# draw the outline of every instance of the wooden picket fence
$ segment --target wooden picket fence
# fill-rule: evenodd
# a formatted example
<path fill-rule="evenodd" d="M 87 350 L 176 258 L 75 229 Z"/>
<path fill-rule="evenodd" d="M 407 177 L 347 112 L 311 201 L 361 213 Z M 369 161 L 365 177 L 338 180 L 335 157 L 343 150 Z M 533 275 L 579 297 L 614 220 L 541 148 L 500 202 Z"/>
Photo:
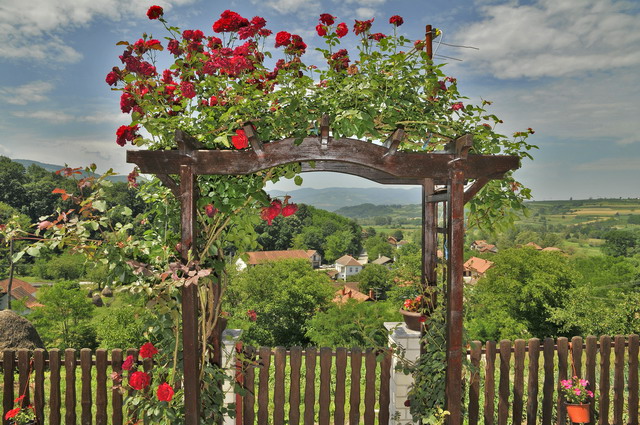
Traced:
<path fill-rule="evenodd" d="M 563 402 L 558 394 L 559 381 L 575 375 L 587 379 L 599 399 L 592 406 L 600 414 L 591 424 L 638 425 L 638 365 L 639 339 L 637 335 L 580 339 L 581 337 L 538 340 L 539 339 L 479 343 L 473 342 L 467 353 L 471 366 L 465 378 L 465 424 L 504 425 L 510 424 L 547 425 L 567 423 Z M 276 424 L 330 424 L 389 424 L 391 357 L 389 352 L 377 352 L 371 349 L 290 348 L 239 348 L 243 354 L 236 365 L 236 379 L 246 390 L 243 396 L 237 395 L 237 424 L 269 423 Z M 3 415 L 13 407 L 13 400 L 24 393 L 34 406 L 39 424 L 121 425 L 126 422 L 126 413 L 123 409 L 123 397 L 110 373 L 120 372 L 123 358 L 130 354 L 137 358 L 137 350 L 102 350 L 68 350 L 63 353 L 58 350 L 8 351 L 1 352 L 3 424 L 8 425 Z M 147 370 L 153 366 L 147 361 L 142 367 Z"/>

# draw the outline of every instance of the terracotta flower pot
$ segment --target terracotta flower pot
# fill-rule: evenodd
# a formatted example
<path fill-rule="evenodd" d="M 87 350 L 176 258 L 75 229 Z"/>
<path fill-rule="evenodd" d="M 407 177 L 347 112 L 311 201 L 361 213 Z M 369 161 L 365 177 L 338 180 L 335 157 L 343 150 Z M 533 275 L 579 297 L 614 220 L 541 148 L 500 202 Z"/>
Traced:
<path fill-rule="evenodd" d="M 567 404 L 566 407 L 569 418 L 571 422 L 578 423 L 588 423 L 590 420 L 590 404 Z"/>
<path fill-rule="evenodd" d="M 406 325 L 410 330 L 419 331 L 421 330 L 421 323 L 420 319 L 424 314 L 417 312 L 412 312 L 401 309 L 400 308 L 399 312 L 403 315 L 404 321 Z"/>

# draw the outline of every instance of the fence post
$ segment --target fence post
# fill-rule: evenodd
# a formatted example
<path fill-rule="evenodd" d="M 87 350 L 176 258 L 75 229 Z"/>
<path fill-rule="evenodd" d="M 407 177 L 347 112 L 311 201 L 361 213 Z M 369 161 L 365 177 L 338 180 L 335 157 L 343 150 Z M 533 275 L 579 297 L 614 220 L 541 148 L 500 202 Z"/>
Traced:
<path fill-rule="evenodd" d="M 395 370 L 398 360 L 395 355 L 392 360 L 390 379 L 390 404 L 389 411 L 392 422 L 405 424 L 411 423 L 412 419 L 409 407 L 405 405 L 407 398 L 408 389 L 413 382 L 412 376 L 404 374 L 400 371 Z M 389 333 L 389 346 L 394 345 L 401 347 L 405 350 L 405 358 L 407 361 L 414 362 L 418 359 L 420 352 L 420 332 L 409 330 L 403 322 L 385 322 L 384 324 Z"/>
<path fill-rule="evenodd" d="M 224 401 L 225 404 L 234 403 L 236 400 L 234 388 L 234 383 L 236 378 L 235 355 L 235 347 L 236 343 L 241 336 L 242 330 L 238 329 L 225 329 L 222 334 L 222 360 L 221 364 L 229 378 L 224 384 L 222 389 L 225 396 Z M 222 423 L 225 425 L 233 425 L 236 423 L 234 419 L 226 415 Z"/>

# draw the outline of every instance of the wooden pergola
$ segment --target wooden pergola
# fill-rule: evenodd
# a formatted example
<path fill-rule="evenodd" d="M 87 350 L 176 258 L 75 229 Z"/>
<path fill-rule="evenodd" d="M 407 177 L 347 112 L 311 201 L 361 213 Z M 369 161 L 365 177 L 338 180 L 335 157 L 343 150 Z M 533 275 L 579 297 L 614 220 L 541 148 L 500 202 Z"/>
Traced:
<path fill-rule="evenodd" d="M 331 138 L 329 117 L 325 115 L 320 120 L 320 135 L 307 137 L 298 144 L 291 138 L 265 143 L 261 141 L 249 122 L 244 128 L 250 142 L 250 148 L 243 150 L 206 150 L 192 137 L 181 131 L 176 131 L 177 150 L 159 151 L 127 151 L 127 162 L 137 164 L 142 173 L 155 174 L 181 201 L 181 255 L 185 262 L 196 237 L 195 207 L 197 198 L 196 175 L 245 175 L 286 164 L 301 163 L 303 172 L 324 171 L 351 174 L 383 184 L 418 185 L 422 187 L 422 277 L 424 286 L 437 286 L 437 250 L 439 243 L 445 243 L 446 258 L 447 348 L 446 399 L 450 414 L 448 422 L 453 425 L 462 424 L 463 278 L 464 206 L 478 191 L 492 179 L 500 179 L 509 171 L 519 167 L 518 156 L 478 155 L 470 153 L 473 143 L 472 135 L 465 135 L 451 142 L 445 151 L 430 153 L 398 151 L 404 135 L 403 127 L 398 127 L 383 145 L 347 138 Z M 185 415 L 187 425 L 199 425 L 200 407 L 198 309 L 197 285 L 183 286 L 182 308 Z M 219 356 L 221 334 L 213 346 Z M 179 184 L 174 180 L 170 175 L 179 175 Z M 445 219 L 439 227 L 439 214 Z"/>

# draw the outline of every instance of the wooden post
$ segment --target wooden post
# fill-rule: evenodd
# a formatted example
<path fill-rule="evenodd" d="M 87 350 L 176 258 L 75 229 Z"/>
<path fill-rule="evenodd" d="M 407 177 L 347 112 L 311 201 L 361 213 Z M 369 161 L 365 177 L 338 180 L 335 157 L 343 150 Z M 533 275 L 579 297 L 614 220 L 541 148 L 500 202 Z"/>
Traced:
<path fill-rule="evenodd" d="M 185 403 L 185 425 L 198 425 L 200 417 L 200 392 L 199 359 L 198 314 L 198 288 L 196 284 L 182 287 L 182 312 L 184 383 Z M 188 263 L 190 250 L 195 246 L 195 229 L 196 225 L 195 210 L 196 202 L 195 189 L 196 179 L 191 165 L 180 165 L 181 234 L 181 254 L 183 262 Z"/>
<path fill-rule="evenodd" d="M 429 201 L 429 197 L 433 195 L 435 191 L 435 187 L 433 179 L 425 179 L 422 186 L 422 217 L 423 221 L 422 228 L 422 238 L 423 242 L 422 259 L 422 287 L 431 286 L 437 286 L 437 281 L 436 267 L 437 263 L 437 203 Z M 432 301 L 435 302 L 435 294 L 432 294 Z"/>
<path fill-rule="evenodd" d="M 448 253 L 449 257 L 448 262 L 447 309 L 447 361 L 446 384 L 446 399 L 447 409 L 450 413 L 447 424 L 454 425 L 462 425 L 462 411 L 461 407 L 462 395 L 462 347 L 463 317 L 462 313 L 463 303 L 463 255 L 464 233 L 464 173 L 462 169 L 463 159 L 457 158 L 450 163 L 448 191 L 450 197 L 448 212 L 449 220 Z"/>

